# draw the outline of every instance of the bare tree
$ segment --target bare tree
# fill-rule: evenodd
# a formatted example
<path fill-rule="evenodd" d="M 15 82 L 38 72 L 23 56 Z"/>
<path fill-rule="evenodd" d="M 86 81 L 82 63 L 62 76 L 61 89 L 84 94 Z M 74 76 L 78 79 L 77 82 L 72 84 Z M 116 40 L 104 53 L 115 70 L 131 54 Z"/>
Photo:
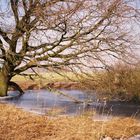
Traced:
<path fill-rule="evenodd" d="M 18 85 L 10 80 L 12 77 L 18 74 L 21 74 L 28 69 L 36 67 L 43 67 L 47 68 L 52 67 L 58 68 L 62 66 L 68 66 L 75 68 L 87 67 L 90 68 L 101 67 L 101 64 L 106 65 L 105 57 L 117 58 L 122 59 L 130 52 L 131 45 L 135 43 L 134 38 L 135 33 L 130 31 L 133 23 L 139 19 L 139 9 L 134 6 L 135 1 L 124 0 L 57 0 L 8 0 L 5 3 L 7 8 L 1 6 L 0 19 L 0 58 L 1 62 L 0 79 L 0 96 L 5 96 L 7 93 L 8 86 L 15 86 L 21 93 L 22 91 Z"/>

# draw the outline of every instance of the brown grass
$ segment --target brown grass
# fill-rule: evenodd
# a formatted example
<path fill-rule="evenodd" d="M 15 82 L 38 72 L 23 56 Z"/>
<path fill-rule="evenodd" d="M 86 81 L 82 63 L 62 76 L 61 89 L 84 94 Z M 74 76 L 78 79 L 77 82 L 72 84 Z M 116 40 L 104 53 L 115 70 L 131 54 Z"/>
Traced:
<path fill-rule="evenodd" d="M 103 136 L 111 136 L 112 138 L 129 137 L 138 134 L 140 134 L 140 126 L 138 125 L 138 121 L 128 118 L 117 118 L 108 122 L 94 121 L 92 120 L 91 116 L 85 116 L 69 117 L 65 117 L 49 118 L 46 116 L 40 116 L 26 112 L 23 111 L 14 107 L 15 106 L 4 105 L 6 104 L 0 104 L 0 140 L 98 140 Z"/>
<path fill-rule="evenodd" d="M 89 82 L 85 79 L 83 79 L 84 83 L 89 85 L 89 89 L 94 88 L 97 92 L 98 93 L 103 93 L 101 94 L 107 96 L 108 99 L 113 99 L 115 98 L 121 100 L 129 101 L 140 102 L 140 65 L 130 65 L 123 63 L 117 63 L 112 66 L 112 67 L 113 68 L 108 71 L 105 71 L 105 70 L 98 72 L 92 77 L 93 79 L 93 81 Z"/>

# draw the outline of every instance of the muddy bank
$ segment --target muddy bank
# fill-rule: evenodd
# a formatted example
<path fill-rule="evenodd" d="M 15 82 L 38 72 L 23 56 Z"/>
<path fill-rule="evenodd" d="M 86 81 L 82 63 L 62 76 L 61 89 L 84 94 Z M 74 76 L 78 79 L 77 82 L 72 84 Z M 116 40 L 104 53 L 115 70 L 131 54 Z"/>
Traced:
<path fill-rule="evenodd" d="M 56 89 L 84 89 L 84 88 L 80 83 L 76 82 L 58 82 L 44 83 L 46 82 L 39 83 L 32 81 L 20 82 L 16 81 L 16 83 L 18 83 L 23 90 L 32 90 L 47 89 L 51 89 L 49 88 Z"/>

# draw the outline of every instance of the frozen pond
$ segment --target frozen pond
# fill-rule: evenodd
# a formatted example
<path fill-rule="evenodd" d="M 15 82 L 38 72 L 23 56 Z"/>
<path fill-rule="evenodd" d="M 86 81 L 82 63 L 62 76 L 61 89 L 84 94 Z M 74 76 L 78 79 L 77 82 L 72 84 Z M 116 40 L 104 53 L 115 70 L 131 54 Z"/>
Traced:
<path fill-rule="evenodd" d="M 55 110 L 59 115 L 75 115 L 84 113 L 84 112 L 89 110 L 91 111 L 95 111 L 95 118 L 98 119 L 107 119 L 113 116 L 121 116 L 134 117 L 139 119 L 140 117 L 140 105 L 136 105 L 128 103 L 117 102 L 114 101 L 106 103 L 107 102 L 99 102 L 96 95 L 93 91 L 89 91 L 71 90 L 60 90 L 63 92 L 67 95 L 72 96 L 81 101 L 86 101 L 90 101 L 90 105 L 87 105 L 86 102 L 84 103 L 74 103 L 74 101 L 69 98 L 66 97 L 55 92 L 51 92 L 46 90 L 28 90 L 20 97 L 15 99 L 9 100 L 7 100 L 3 101 L 10 104 L 14 104 L 18 107 L 28 111 L 33 112 L 40 114 L 49 114 L 51 110 Z M 17 94 L 14 92 L 12 93 L 8 93 L 11 94 Z"/>

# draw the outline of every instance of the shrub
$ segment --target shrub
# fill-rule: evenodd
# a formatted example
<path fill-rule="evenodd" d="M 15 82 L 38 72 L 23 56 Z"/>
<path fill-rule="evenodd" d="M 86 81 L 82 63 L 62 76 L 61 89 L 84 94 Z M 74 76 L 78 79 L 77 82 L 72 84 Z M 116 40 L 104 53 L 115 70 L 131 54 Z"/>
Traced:
<path fill-rule="evenodd" d="M 122 100 L 126 100 L 140 101 L 140 68 L 137 64 L 137 66 L 134 66 L 122 63 L 118 63 L 114 65 L 113 65 L 111 70 L 107 71 L 99 72 L 96 76 L 95 81 L 96 79 L 96 91 L 102 93 L 106 93 L 112 97 L 110 98 L 118 98 Z"/>

